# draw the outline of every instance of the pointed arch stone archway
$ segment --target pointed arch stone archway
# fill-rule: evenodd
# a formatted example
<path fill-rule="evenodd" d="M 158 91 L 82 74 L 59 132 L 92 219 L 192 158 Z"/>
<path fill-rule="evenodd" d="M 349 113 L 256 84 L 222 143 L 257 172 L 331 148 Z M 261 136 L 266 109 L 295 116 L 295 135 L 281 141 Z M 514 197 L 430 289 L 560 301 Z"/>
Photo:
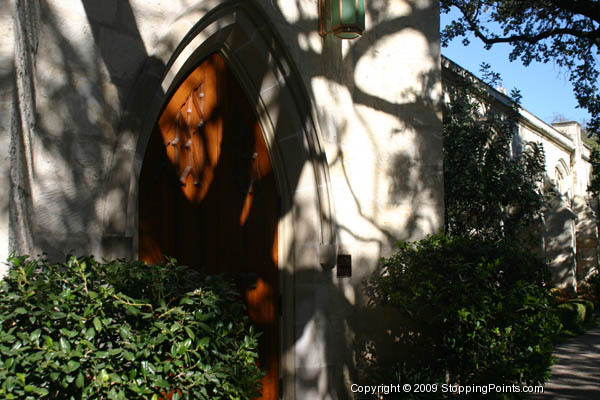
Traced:
<path fill-rule="evenodd" d="M 293 64 L 268 17 L 252 0 L 208 0 L 191 9 L 187 9 L 171 26 L 170 33 L 162 39 L 140 73 L 125 110 L 119 132 L 118 144 L 114 151 L 103 195 L 102 223 L 103 235 L 97 254 L 103 257 L 138 257 L 138 201 L 139 179 L 145 152 L 150 136 L 167 99 L 198 63 L 213 53 L 219 53 L 232 71 L 254 109 L 262 129 L 275 175 L 281 208 L 278 232 L 279 286 L 282 294 L 281 349 L 281 374 L 283 381 L 284 398 L 294 398 L 294 272 L 297 265 L 320 264 L 324 267 L 334 267 L 336 255 L 335 223 L 327 163 L 321 144 L 319 128 L 312 102 L 299 73 Z"/>

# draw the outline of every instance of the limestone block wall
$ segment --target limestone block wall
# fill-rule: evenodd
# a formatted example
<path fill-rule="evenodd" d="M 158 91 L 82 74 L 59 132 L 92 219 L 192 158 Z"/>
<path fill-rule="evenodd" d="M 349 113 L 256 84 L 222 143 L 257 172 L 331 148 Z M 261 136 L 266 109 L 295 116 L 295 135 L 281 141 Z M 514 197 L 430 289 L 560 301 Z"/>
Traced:
<path fill-rule="evenodd" d="M 0 115 L 1 140 L 13 143 L 13 157 L 0 159 L 1 177 L 10 176 L 11 198 L 0 197 L 0 235 L 11 236 L 11 245 L 0 250 L 47 254 L 59 260 L 69 251 L 108 257 L 137 255 L 137 180 L 146 143 L 163 100 L 189 64 L 211 49 L 227 54 L 247 93 L 256 95 L 257 114 L 264 123 L 283 182 L 284 213 L 280 230 L 281 290 L 284 295 L 282 371 L 285 398 L 344 399 L 353 397 L 348 386 L 360 378 L 356 362 L 361 346 L 385 320 L 369 312 L 361 288 L 362 280 L 375 270 L 380 257 L 390 254 L 397 239 L 418 239 L 443 227 L 443 196 L 439 30 L 439 2 L 431 0 L 367 1 L 367 29 L 363 37 L 350 42 L 318 35 L 317 4 L 315 0 L 192 0 L 188 1 L 132 0 L 53 0 L 39 1 L 9 0 L 10 7 L 0 11 L 0 23 L 12 18 L 13 24 L 0 24 L 0 65 L 0 107 L 11 109 Z M 338 278 L 336 270 L 321 266 L 335 264 L 337 253 L 352 256 L 352 277 Z"/>

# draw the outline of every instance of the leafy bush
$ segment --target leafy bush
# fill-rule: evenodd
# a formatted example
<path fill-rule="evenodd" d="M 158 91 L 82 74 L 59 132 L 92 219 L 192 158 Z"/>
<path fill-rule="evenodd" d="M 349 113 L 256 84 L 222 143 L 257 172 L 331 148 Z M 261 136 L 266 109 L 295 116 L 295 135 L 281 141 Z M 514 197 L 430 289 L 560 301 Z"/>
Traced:
<path fill-rule="evenodd" d="M 12 257 L 10 272 L 0 284 L 0 392 L 2 398 L 37 399 L 158 399 L 170 396 L 174 399 L 249 399 L 256 393 L 262 374 L 256 365 L 257 353 L 257 339 L 248 322 L 243 304 L 230 284 L 220 277 L 204 278 L 184 267 L 177 267 L 172 259 L 166 264 L 151 266 L 138 262 L 116 261 L 102 264 L 91 258 L 69 258 L 65 264 L 52 264 L 43 259 Z"/>
<path fill-rule="evenodd" d="M 585 299 L 581 298 L 578 298 L 567 301 L 570 303 L 577 303 L 582 305 L 585 307 L 585 311 L 584 322 L 588 323 L 592 321 L 595 308 L 594 304 L 592 301 Z"/>
<path fill-rule="evenodd" d="M 529 384 L 541 382 L 548 378 L 552 359 L 553 344 L 552 339 L 560 324 L 553 312 L 548 273 L 546 265 L 528 252 L 519 249 L 507 242 L 488 242 L 476 239 L 452 238 L 439 234 L 415 243 L 400 243 L 398 252 L 389 258 L 383 260 L 381 271 L 367 282 L 366 291 L 373 304 L 391 307 L 399 314 L 402 322 L 390 329 L 398 347 L 407 351 L 403 354 L 400 350 L 392 368 L 377 360 L 370 371 L 381 381 L 389 382 L 393 379 L 400 383 L 420 383 L 410 381 L 411 377 L 427 375 L 430 383 L 475 384 Z"/>
<path fill-rule="evenodd" d="M 584 304 L 573 302 L 566 302 L 568 303 L 559 304 L 557 307 L 557 313 L 561 322 L 563 327 L 573 332 L 582 332 L 586 314 L 586 308 Z"/>

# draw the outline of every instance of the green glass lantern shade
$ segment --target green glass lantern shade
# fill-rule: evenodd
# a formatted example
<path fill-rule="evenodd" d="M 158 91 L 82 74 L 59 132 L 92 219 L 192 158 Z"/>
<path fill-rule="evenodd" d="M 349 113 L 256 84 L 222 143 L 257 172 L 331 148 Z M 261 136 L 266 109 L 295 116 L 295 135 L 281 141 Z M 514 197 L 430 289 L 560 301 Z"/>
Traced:
<path fill-rule="evenodd" d="M 365 11 L 364 0 L 330 0 L 331 4 L 331 30 L 338 38 L 345 39 L 354 39 L 360 36 L 365 31 Z"/>

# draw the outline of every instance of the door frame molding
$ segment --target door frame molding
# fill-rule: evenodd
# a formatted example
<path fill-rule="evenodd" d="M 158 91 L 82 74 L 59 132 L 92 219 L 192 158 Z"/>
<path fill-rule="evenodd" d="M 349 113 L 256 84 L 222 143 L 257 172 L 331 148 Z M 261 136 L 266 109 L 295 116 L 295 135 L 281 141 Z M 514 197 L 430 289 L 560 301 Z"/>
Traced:
<path fill-rule="evenodd" d="M 281 346 L 281 372 L 285 399 L 293 399 L 295 382 L 295 354 L 294 273 L 297 269 L 320 264 L 331 269 L 335 263 L 336 250 L 336 226 L 327 160 L 324 151 L 315 107 L 302 79 L 269 17 L 254 0 L 207 0 L 192 8 L 184 10 L 172 24 L 169 33 L 160 40 L 142 69 L 126 105 L 103 193 L 102 225 L 103 235 L 97 254 L 108 257 L 138 257 L 138 183 L 147 143 L 163 108 L 173 92 L 198 63 L 214 52 L 221 53 L 255 110 L 265 138 L 275 175 L 282 210 L 278 226 L 279 292 L 282 296 Z"/>

